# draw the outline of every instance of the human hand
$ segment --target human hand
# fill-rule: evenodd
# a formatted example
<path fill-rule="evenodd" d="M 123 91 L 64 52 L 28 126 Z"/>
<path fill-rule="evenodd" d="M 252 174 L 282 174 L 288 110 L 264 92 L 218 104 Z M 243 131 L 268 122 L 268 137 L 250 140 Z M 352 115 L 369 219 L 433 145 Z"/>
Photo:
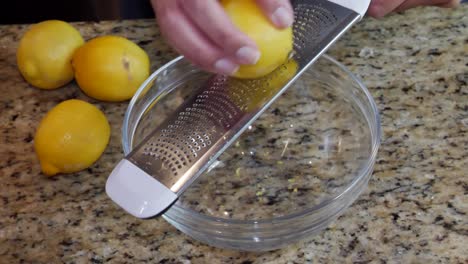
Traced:
<path fill-rule="evenodd" d="M 194 64 L 208 71 L 230 75 L 236 72 L 240 65 L 255 64 L 261 55 L 254 41 L 237 29 L 225 12 L 218 0 L 151 0 L 161 32 L 165 38 L 174 49 Z M 293 10 L 289 0 L 255 0 L 277 28 L 285 28 L 293 24 Z"/>
<path fill-rule="evenodd" d="M 372 0 L 368 12 L 369 15 L 373 17 L 380 18 L 392 12 L 398 12 L 406 10 L 414 7 L 421 6 L 429 6 L 450 7 L 454 7 L 460 4 L 460 0 Z"/>

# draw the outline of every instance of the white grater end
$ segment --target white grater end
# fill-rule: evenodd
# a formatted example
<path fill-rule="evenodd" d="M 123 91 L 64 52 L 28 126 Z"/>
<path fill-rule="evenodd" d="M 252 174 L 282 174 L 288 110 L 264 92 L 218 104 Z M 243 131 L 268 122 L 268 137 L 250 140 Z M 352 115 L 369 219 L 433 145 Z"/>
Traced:
<path fill-rule="evenodd" d="M 106 192 L 112 200 L 130 214 L 138 218 L 149 218 L 158 215 L 177 200 L 177 195 L 165 186 L 129 161 L 123 158 L 116 166 L 109 177 L 106 183 Z"/>

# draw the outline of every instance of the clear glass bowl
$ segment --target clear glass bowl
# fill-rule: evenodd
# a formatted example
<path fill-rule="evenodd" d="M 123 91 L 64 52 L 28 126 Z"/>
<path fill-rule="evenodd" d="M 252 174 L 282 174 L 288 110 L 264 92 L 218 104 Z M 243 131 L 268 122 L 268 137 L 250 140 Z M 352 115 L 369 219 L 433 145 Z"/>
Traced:
<path fill-rule="evenodd" d="M 218 247 L 249 251 L 262 251 L 276 249 L 314 234 L 325 228 L 356 200 L 366 187 L 373 170 L 380 139 L 380 122 L 377 108 L 367 89 L 352 73 L 331 57 L 324 55 L 311 67 L 240 136 L 196 182 L 187 189 L 179 199 L 163 216 L 170 223 L 181 231 L 202 242 Z M 128 107 L 123 124 L 123 147 L 125 155 L 181 104 L 188 95 L 211 76 L 179 57 L 153 73 L 139 89 Z"/>

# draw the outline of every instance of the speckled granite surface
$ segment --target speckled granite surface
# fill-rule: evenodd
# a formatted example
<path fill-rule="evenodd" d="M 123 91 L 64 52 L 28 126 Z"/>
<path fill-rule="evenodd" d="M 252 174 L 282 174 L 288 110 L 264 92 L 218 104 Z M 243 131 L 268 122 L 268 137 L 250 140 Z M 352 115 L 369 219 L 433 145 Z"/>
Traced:
<path fill-rule="evenodd" d="M 0 263 L 291 263 L 467 263 L 468 241 L 468 132 L 468 5 L 455 11 L 425 8 L 391 16 L 381 21 L 366 19 L 342 39 L 329 53 L 359 75 L 368 86 L 377 103 L 382 115 L 383 139 L 374 174 L 368 189 L 350 209 L 321 234 L 277 251 L 262 253 L 246 253 L 212 248 L 191 239 L 162 220 L 144 221 L 133 219 L 110 202 L 104 191 L 106 176 L 121 157 L 120 134 L 121 121 L 126 107 L 126 103 L 99 103 L 84 96 L 74 83 L 56 91 L 40 91 L 27 85 L 16 70 L 15 51 L 18 39 L 25 30 L 25 26 L 0 26 Z M 31 145 L 35 127 L 46 111 L 61 101 L 70 98 L 78 98 L 95 103 L 106 113 L 112 126 L 111 142 L 102 158 L 91 168 L 80 173 L 46 179 L 41 173 Z M 75 24 L 87 39 L 98 34 L 118 34 L 131 38 L 147 50 L 151 57 L 153 70 L 175 56 L 163 43 L 153 21 L 127 21 L 123 22 L 82 23 Z"/>

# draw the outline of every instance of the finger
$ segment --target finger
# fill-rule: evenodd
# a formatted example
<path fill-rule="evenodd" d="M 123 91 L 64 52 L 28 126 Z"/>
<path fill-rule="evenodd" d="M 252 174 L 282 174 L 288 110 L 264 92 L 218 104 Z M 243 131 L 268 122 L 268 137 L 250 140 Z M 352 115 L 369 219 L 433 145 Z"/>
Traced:
<path fill-rule="evenodd" d="M 236 72 L 239 67 L 232 59 L 223 57 L 224 53 L 200 32 L 197 27 L 193 24 L 179 7 L 175 1 L 171 0 L 164 1 L 158 0 L 156 15 L 162 33 L 167 40 L 173 47 L 190 61 L 204 69 L 210 71 L 230 75 Z"/>
<path fill-rule="evenodd" d="M 208 38 L 225 52 L 226 56 L 233 56 L 239 64 L 254 64 L 260 59 L 260 53 L 255 42 L 239 30 L 237 28 L 228 17 L 220 4 L 217 0 L 190 0 L 188 1 L 183 1 L 180 6 L 184 11 L 185 14 L 197 25 L 199 30 L 203 32 Z"/>
<path fill-rule="evenodd" d="M 447 2 L 439 5 L 438 5 L 439 7 L 452 8 L 459 6 L 462 2 L 461 0 L 453 0 L 449 1 L 445 1 Z"/>
<path fill-rule="evenodd" d="M 406 1 L 402 0 L 397 0 L 393 1 L 385 0 L 375 0 L 371 2 L 371 3 L 367 13 L 371 16 L 374 17 L 379 18 L 383 17 L 394 10 L 404 2 Z"/>
<path fill-rule="evenodd" d="M 395 11 L 399 12 L 405 10 L 419 6 L 431 6 L 450 7 L 454 7 L 459 4 L 460 0 L 434 0 L 430 1 L 424 0 L 407 0 L 398 7 L 397 7 Z"/>
<path fill-rule="evenodd" d="M 452 8 L 459 6 L 463 1 L 464 0 L 453 0 L 451 1 L 445 1 L 448 3 L 444 3 L 440 5 L 437 6 L 441 7 Z"/>
<path fill-rule="evenodd" d="M 453 0 L 451 1 L 446 1 L 448 2 L 440 5 L 438 6 L 443 7 L 451 8 L 459 6 L 463 1 L 464 0 Z"/>
<path fill-rule="evenodd" d="M 292 25 L 294 21 L 294 16 L 293 9 L 289 0 L 255 0 L 268 18 L 272 21 L 274 25 L 280 28 L 286 28 Z"/>

